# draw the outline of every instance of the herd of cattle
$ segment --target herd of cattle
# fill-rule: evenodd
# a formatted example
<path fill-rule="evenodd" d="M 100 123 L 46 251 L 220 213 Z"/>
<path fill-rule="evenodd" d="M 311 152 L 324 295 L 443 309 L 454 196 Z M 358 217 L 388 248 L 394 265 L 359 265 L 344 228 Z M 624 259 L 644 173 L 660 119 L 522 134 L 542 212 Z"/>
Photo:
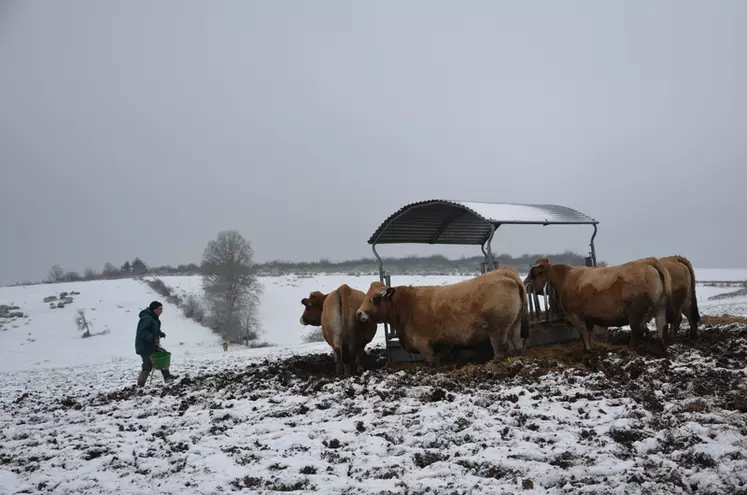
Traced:
<path fill-rule="evenodd" d="M 591 335 L 594 327 L 631 326 L 631 347 L 637 346 L 645 326 L 654 317 L 662 352 L 675 339 L 684 313 L 689 321 L 691 338 L 697 338 L 697 324 L 700 320 L 695 290 L 696 283 L 692 263 L 681 255 L 662 258 L 650 257 L 608 267 L 592 267 L 553 264 L 546 258 L 537 260 L 531 267 L 526 279 L 522 280 L 514 268 L 500 268 L 467 280 L 444 286 L 388 286 L 378 281 L 372 281 L 366 294 L 344 284 L 327 294 L 317 291 L 302 299 L 304 310 L 300 320 L 302 325 L 321 326 L 323 337 L 335 352 L 337 374 L 349 374 L 358 372 L 365 347 L 374 338 L 379 323 L 388 323 L 396 332 L 404 350 L 420 353 L 427 363 L 438 367 L 440 355 L 456 346 L 473 346 L 490 341 L 496 361 L 508 357 L 509 337 L 519 355 L 523 352 L 530 331 L 527 286 L 531 285 L 536 293 L 543 293 L 547 283 L 554 288 L 563 318 L 578 330 L 586 351 L 591 351 Z"/>

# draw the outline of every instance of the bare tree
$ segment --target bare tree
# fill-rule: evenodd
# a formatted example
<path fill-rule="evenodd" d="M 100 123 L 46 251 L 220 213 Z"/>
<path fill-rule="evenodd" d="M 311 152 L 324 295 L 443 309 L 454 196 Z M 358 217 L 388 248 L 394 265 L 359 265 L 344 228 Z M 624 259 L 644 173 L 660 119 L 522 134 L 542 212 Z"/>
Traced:
<path fill-rule="evenodd" d="M 65 272 L 61 280 L 65 282 L 76 282 L 82 280 L 82 279 L 79 273 L 74 271 L 68 271 L 70 272 Z"/>
<path fill-rule="evenodd" d="M 93 280 L 99 277 L 98 276 L 98 275 L 94 269 L 89 267 L 84 270 L 84 277 L 83 275 L 84 280 Z"/>
<path fill-rule="evenodd" d="M 102 277 L 106 279 L 112 279 L 117 277 L 119 273 L 116 267 L 111 263 L 107 262 L 104 266 L 102 273 Z"/>
<path fill-rule="evenodd" d="M 90 328 L 91 330 L 91 323 L 87 319 L 84 309 L 81 308 L 76 311 L 75 318 L 75 322 L 77 327 L 79 331 L 84 332 L 82 336 L 84 338 L 91 337 Z"/>
<path fill-rule="evenodd" d="M 63 269 L 60 265 L 56 264 L 50 269 L 49 278 L 48 276 L 50 282 L 59 282 L 63 281 L 64 273 L 65 273 Z"/>
<path fill-rule="evenodd" d="M 210 326 L 228 340 L 234 342 L 253 340 L 257 338 L 259 332 L 258 307 L 263 288 L 258 280 L 253 263 L 253 251 L 250 243 L 238 231 L 223 231 L 218 234 L 215 240 L 209 242 L 203 254 L 202 266 L 203 286 L 210 312 Z"/>

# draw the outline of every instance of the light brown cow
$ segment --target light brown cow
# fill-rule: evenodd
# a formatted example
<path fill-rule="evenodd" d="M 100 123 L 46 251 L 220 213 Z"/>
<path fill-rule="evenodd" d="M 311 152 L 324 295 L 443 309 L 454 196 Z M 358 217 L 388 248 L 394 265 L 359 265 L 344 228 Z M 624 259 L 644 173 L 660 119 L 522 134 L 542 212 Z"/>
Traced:
<path fill-rule="evenodd" d="M 510 268 L 502 268 L 468 280 L 444 286 L 401 286 L 389 287 L 378 281 L 372 282 L 363 301 L 357 312 L 358 321 L 365 322 L 389 323 L 398 334 L 401 344 L 406 350 L 419 352 L 429 365 L 438 366 L 441 357 L 435 348 L 446 346 L 472 346 L 489 341 L 493 349 L 495 361 L 507 357 L 509 332 L 519 353 L 524 349 L 523 339 L 528 337 L 529 329 L 526 290 L 516 271 Z"/>
<path fill-rule="evenodd" d="M 669 327 L 669 338 L 674 341 L 677 335 L 682 319 L 683 311 L 688 320 L 690 328 L 690 337 L 696 340 L 698 332 L 697 325 L 700 320 L 700 316 L 697 302 L 696 291 L 696 282 L 693 268 L 691 263 L 687 258 L 677 255 L 658 258 L 658 259 L 670 273 L 672 278 L 672 293 L 674 310 L 675 312 L 674 319 Z"/>
<path fill-rule="evenodd" d="M 302 325 L 321 326 L 324 339 L 332 348 L 335 355 L 337 375 L 357 373 L 367 344 L 374 338 L 378 325 L 374 322 L 363 323 L 358 321 L 355 314 L 365 295 L 362 291 L 351 288 L 347 284 L 343 284 L 328 294 L 315 291 L 301 301 L 305 308 L 300 320 Z"/>
<path fill-rule="evenodd" d="M 586 351 L 591 351 L 590 332 L 595 325 L 602 327 L 631 325 L 631 347 L 637 346 L 641 334 L 647 321 L 655 317 L 662 352 L 666 352 L 664 334 L 667 324 L 673 320 L 672 278 L 667 269 L 655 258 L 647 258 L 607 267 L 586 267 L 563 264 L 551 264 L 547 258 L 538 259 L 531 267 L 528 278 L 533 287 L 543 287 L 548 281 L 556 290 L 563 315 L 579 330 Z"/>

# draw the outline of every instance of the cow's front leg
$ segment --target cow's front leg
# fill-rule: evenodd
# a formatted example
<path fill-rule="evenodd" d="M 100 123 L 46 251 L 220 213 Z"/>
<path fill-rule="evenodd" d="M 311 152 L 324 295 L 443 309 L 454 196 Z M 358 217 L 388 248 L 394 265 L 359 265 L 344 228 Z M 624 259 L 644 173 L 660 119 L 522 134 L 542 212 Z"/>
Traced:
<path fill-rule="evenodd" d="M 430 342 L 426 342 L 420 346 L 419 350 L 426 364 L 433 368 L 438 368 L 440 363 L 439 355 L 438 357 L 433 346 Z"/>
<path fill-rule="evenodd" d="M 565 316 L 578 331 L 584 347 L 584 351 L 587 353 L 591 353 L 591 336 L 589 328 L 585 320 L 572 314 Z M 592 330 L 595 327 L 591 326 Z"/>

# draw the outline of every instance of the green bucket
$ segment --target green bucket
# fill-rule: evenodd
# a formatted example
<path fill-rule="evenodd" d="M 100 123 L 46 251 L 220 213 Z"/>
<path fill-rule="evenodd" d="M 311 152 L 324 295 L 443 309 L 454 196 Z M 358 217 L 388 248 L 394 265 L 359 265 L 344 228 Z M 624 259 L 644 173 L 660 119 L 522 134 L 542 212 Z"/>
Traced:
<path fill-rule="evenodd" d="M 170 367 L 171 353 L 169 352 L 156 352 L 151 355 L 150 358 L 153 365 L 154 369 L 167 369 Z"/>

